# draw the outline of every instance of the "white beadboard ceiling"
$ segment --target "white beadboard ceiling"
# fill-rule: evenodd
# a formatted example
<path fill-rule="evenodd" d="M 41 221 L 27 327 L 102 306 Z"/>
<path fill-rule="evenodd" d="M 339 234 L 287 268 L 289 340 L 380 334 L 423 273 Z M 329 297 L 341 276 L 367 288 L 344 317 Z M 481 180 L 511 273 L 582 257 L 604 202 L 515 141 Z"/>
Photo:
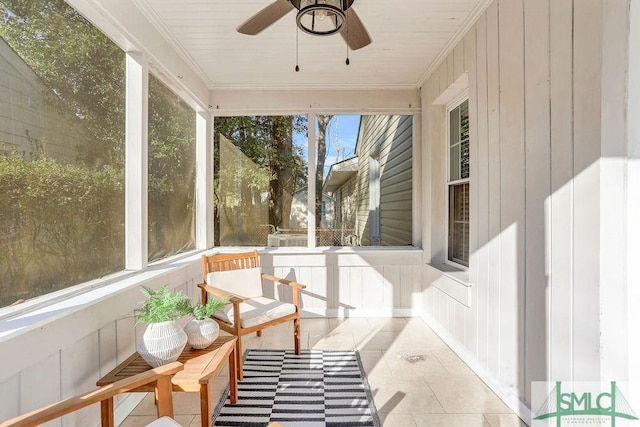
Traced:
<path fill-rule="evenodd" d="M 140 9 L 212 89 L 387 89 L 416 88 L 442 57 L 467 30 L 487 5 L 488 0 L 355 0 L 353 7 L 368 30 L 373 42 L 360 50 L 349 52 L 350 66 L 345 65 L 347 48 L 340 34 L 326 37 L 311 36 L 296 30 L 295 10 L 256 36 L 250 36 L 237 33 L 236 28 L 253 14 L 270 4 L 273 0 L 134 0 Z M 301 70 L 296 73 L 296 37 L 298 37 L 298 62 Z"/>

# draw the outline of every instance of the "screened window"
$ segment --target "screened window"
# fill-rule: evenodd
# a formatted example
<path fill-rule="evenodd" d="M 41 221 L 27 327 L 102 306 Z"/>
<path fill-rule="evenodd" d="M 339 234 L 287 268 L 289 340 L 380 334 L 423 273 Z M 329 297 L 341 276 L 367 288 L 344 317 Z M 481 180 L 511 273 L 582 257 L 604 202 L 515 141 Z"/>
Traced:
<path fill-rule="evenodd" d="M 263 116 L 219 117 L 215 119 L 214 181 L 215 195 L 215 244 L 226 246 L 307 246 L 307 134 L 308 120 L 305 115 L 293 116 Z"/>
<path fill-rule="evenodd" d="M 216 117 L 215 122 L 215 244 L 223 246 L 308 246 L 309 196 L 315 220 L 315 246 L 372 245 L 403 246 L 412 244 L 412 174 L 413 117 L 381 115 L 317 115 L 316 120 L 316 141 L 308 141 L 308 116 L 270 116 Z M 315 142 L 316 157 L 310 160 L 308 144 Z M 315 176 L 307 177 L 309 162 L 315 162 Z M 308 194 L 310 180 L 315 180 L 315 194 Z"/>
<path fill-rule="evenodd" d="M 195 248 L 195 135 L 196 123 L 195 112 L 176 95 L 156 78 L 150 75 L 149 82 L 149 194 L 148 200 L 149 208 L 149 260 L 155 260 Z"/>
<path fill-rule="evenodd" d="M 318 246 L 358 245 L 367 246 L 404 246 L 412 244 L 412 205 L 413 190 L 412 173 L 413 116 L 383 115 L 319 115 L 317 130 L 316 206 L 320 206 L 320 199 L 329 207 L 316 233 Z"/>
<path fill-rule="evenodd" d="M 0 8 L 0 308 L 22 299 L 32 298 L 124 269 L 124 162 L 125 54 L 103 34 L 63 1 L 47 1 L 1 0 Z"/>
<path fill-rule="evenodd" d="M 468 101 L 467 99 L 449 112 L 449 144 L 448 209 L 448 261 L 468 267 L 469 259 L 469 118 Z"/>

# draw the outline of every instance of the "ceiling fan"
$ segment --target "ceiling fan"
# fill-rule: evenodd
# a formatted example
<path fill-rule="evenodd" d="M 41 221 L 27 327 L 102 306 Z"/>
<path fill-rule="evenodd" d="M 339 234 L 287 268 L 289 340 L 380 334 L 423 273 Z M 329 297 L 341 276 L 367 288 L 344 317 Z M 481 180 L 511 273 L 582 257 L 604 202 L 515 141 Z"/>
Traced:
<path fill-rule="evenodd" d="M 298 10 L 296 21 L 299 28 L 308 34 L 324 36 L 340 33 L 351 50 L 356 50 L 371 44 L 371 39 L 365 27 L 352 7 L 354 0 L 276 0 L 241 24 L 236 30 L 240 33 L 255 36 L 294 9 Z"/>

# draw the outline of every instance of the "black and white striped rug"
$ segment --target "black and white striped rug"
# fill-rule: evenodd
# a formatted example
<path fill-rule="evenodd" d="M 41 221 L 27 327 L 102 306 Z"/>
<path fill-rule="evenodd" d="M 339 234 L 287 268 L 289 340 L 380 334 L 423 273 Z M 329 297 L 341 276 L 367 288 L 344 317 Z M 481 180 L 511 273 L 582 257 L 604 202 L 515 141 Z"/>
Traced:
<path fill-rule="evenodd" d="M 224 393 L 213 415 L 213 426 L 263 427 L 276 420 L 285 427 L 379 427 L 379 421 L 364 371 L 357 351 L 304 350 L 298 356 L 291 350 L 246 350 L 244 357 L 244 380 L 238 383 L 239 394 L 237 404 L 231 405 L 228 398 L 229 389 Z"/>

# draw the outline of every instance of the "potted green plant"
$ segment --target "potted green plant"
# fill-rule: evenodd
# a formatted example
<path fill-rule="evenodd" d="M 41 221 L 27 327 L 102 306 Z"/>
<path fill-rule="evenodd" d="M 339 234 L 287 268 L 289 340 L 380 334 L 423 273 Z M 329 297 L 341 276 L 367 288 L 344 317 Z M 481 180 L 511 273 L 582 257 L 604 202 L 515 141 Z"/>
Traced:
<path fill-rule="evenodd" d="M 184 331 L 175 321 L 189 313 L 191 309 L 189 297 L 179 292 L 171 291 L 167 284 L 156 290 L 143 286 L 142 291 L 148 298 L 141 303 L 141 307 L 134 312 L 134 316 L 138 321 L 148 324 L 141 338 L 136 344 L 137 351 L 150 366 L 157 367 L 177 360 L 187 342 L 187 337 Z"/>
<path fill-rule="evenodd" d="M 205 348 L 212 344 L 219 335 L 219 325 L 210 317 L 215 313 L 223 309 L 225 305 L 229 303 L 230 298 L 218 299 L 210 296 L 206 304 L 198 303 L 191 307 L 190 313 L 194 318 L 187 323 L 184 329 L 187 335 L 187 341 L 190 346 L 197 349 Z"/>

